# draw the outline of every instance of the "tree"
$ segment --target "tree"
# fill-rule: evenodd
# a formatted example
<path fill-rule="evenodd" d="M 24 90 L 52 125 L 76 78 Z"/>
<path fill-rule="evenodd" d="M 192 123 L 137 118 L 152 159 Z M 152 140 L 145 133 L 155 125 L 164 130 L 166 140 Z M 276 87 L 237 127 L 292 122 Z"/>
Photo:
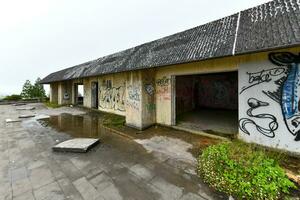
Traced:
<path fill-rule="evenodd" d="M 32 98 L 33 95 L 32 94 L 33 86 L 30 81 L 31 80 L 26 80 L 26 81 L 23 86 L 21 94 L 22 97 L 26 99 L 31 98 Z"/>
<path fill-rule="evenodd" d="M 22 97 L 26 99 L 33 98 L 37 98 L 41 99 L 45 97 L 46 97 L 44 88 L 42 87 L 44 86 L 39 83 L 42 80 L 38 77 L 35 82 L 33 86 L 29 80 L 28 80 L 24 83 L 23 88 L 21 94 Z"/>
<path fill-rule="evenodd" d="M 33 89 L 32 93 L 33 91 L 32 97 L 35 98 L 39 98 L 39 99 L 47 97 L 46 96 L 45 91 L 43 85 L 39 83 L 42 80 L 38 77 L 35 82 L 34 87 L 33 85 Z"/>

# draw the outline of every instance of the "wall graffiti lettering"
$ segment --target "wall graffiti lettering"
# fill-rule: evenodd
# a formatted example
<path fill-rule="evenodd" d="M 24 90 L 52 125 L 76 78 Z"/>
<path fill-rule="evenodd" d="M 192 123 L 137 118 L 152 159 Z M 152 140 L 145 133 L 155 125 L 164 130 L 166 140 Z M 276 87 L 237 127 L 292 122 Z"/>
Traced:
<path fill-rule="evenodd" d="M 154 86 L 150 83 L 149 84 L 145 84 L 144 87 L 145 90 L 148 95 L 152 96 L 154 94 L 155 90 Z"/>
<path fill-rule="evenodd" d="M 111 109 L 124 112 L 125 110 L 125 87 L 123 86 L 119 86 L 121 87 L 114 87 L 108 88 L 110 87 L 105 87 L 104 89 L 100 89 L 99 103 L 99 107 L 103 108 L 104 109 Z"/>
<path fill-rule="evenodd" d="M 170 84 L 171 80 L 171 79 L 166 77 L 165 75 L 163 78 L 157 80 L 156 83 L 157 85 L 163 87 L 164 86 L 168 86 Z"/>
<path fill-rule="evenodd" d="M 171 100 L 171 96 L 170 92 L 169 87 L 171 80 L 171 79 L 166 77 L 165 75 L 163 78 L 156 80 L 156 85 L 158 86 L 156 91 L 157 97 L 161 100 Z"/>
<path fill-rule="evenodd" d="M 247 102 L 250 108 L 247 110 L 247 114 L 249 118 L 241 118 L 239 121 L 239 126 L 242 131 L 247 134 L 250 135 L 250 133 L 247 128 L 246 125 L 250 124 L 255 126 L 256 130 L 262 134 L 270 138 L 274 138 L 275 136 L 275 132 L 278 128 L 278 123 L 276 117 L 270 114 L 263 113 L 259 114 L 253 114 L 254 110 L 264 106 L 269 106 L 269 103 L 260 101 L 260 100 L 253 98 L 249 98 Z M 253 120 L 250 118 L 253 118 L 259 120 L 269 120 L 268 127 L 263 127 L 259 125 Z"/>
<path fill-rule="evenodd" d="M 140 101 L 140 94 L 139 87 L 131 85 L 127 87 L 128 93 L 128 97 L 130 100 L 139 101 Z"/>
<path fill-rule="evenodd" d="M 270 82 L 274 76 L 278 76 L 284 73 L 286 70 L 287 69 L 281 67 L 279 68 L 274 68 L 266 70 L 262 70 L 258 72 L 251 73 L 247 72 L 248 77 L 248 81 L 249 85 L 247 86 L 242 87 L 240 94 L 244 92 L 246 90 L 252 87 L 260 84 L 266 82 Z"/>
<path fill-rule="evenodd" d="M 139 103 L 134 101 L 127 101 L 126 103 L 126 107 L 127 106 L 132 109 L 139 111 L 140 110 L 139 107 Z"/>

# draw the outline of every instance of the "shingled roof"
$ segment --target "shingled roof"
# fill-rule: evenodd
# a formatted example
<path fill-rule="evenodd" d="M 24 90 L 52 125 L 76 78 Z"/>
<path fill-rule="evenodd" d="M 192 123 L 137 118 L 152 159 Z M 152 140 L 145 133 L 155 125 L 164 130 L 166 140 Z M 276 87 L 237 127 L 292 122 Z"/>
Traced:
<path fill-rule="evenodd" d="M 138 46 L 113 54 L 69 68 L 53 73 L 44 78 L 40 83 L 49 83 L 59 81 L 99 75 L 113 73 L 164 66 L 168 65 L 198 61 L 215 58 L 230 56 L 295 46 L 300 44 L 300 0 L 275 0 L 270 2 L 206 24 Z"/>

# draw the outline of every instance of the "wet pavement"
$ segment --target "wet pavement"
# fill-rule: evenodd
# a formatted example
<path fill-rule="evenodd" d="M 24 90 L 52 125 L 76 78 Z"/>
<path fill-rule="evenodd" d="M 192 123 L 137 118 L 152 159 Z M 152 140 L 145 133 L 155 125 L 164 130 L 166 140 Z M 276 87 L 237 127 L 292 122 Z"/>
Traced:
<path fill-rule="evenodd" d="M 34 199 L 38 200 L 45 199 L 83 199 L 87 200 L 98 199 L 112 200 L 125 199 L 134 199 L 138 200 L 157 199 L 227 199 L 229 198 L 207 187 L 195 173 L 196 161 L 195 157 L 202 147 L 218 141 L 188 134 L 183 132 L 161 127 L 153 127 L 142 133 L 126 127 L 120 127 L 116 130 L 110 130 L 102 126 L 101 114 L 85 114 L 84 110 L 73 108 L 46 109 L 42 104 L 33 104 L 36 108 L 35 110 L 17 111 L 15 107 L 10 105 L 0 105 L 0 199 Z M 53 152 L 51 148 L 58 143 L 76 137 L 99 137 L 101 142 L 86 154 Z M 37 114 L 36 118 L 22 119 L 23 122 L 5 123 L 6 118 L 16 118 L 21 114 Z M 39 115 L 50 115 L 49 119 L 37 120 Z"/>

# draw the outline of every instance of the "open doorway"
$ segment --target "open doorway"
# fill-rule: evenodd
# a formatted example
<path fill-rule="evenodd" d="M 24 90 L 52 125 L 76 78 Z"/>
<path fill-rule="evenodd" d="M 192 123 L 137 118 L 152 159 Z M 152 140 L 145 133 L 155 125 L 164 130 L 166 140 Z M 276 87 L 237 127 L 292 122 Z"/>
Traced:
<path fill-rule="evenodd" d="M 98 109 L 98 82 L 92 82 L 91 85 L 91 107 L 97 109 Z"/>
<path fill-rule="evenodd" d="M 74 86 L 74 101 L 75 105 L 83 105 L 84 97 L 84 85 L 82 84 L 76 83 Z"/>
<path fill-rule="evenodd" d="M 176 76 L 176 125 L 183 128 L 210 133 L 223 136 L 232 136 L 238 133 L 238 72 L 233 72 L 216 73 L 206 74 L 188 75 L 180 76 Z"/>

